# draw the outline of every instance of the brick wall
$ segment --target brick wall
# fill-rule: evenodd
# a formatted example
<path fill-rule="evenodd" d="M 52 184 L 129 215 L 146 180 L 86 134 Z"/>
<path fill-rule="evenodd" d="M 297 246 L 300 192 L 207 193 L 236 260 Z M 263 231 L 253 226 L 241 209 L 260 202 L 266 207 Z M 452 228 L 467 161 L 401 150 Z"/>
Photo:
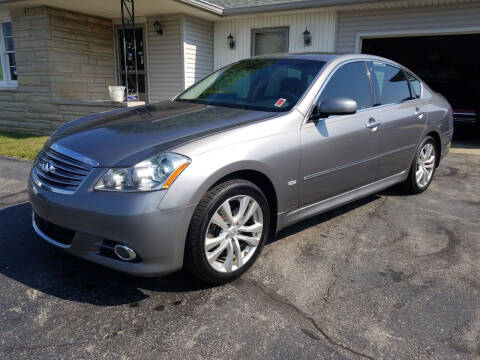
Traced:
<path fill-rule="evenodd" d="M 0 128 L 15 131 L 42 133 L 50 133 L 63 123 L 77 117 L 111 108 L 114 104 L 98 101 L 109 99 L 107 85 L 114 85 L 114 47 L 111 20 L 71 12 L 49 7 L 40 7 L 16 9 L 11 11 L 18 75 L 18 89 L 0 90 Z M 91 100 L 92 104 L 84 101 Z"/>

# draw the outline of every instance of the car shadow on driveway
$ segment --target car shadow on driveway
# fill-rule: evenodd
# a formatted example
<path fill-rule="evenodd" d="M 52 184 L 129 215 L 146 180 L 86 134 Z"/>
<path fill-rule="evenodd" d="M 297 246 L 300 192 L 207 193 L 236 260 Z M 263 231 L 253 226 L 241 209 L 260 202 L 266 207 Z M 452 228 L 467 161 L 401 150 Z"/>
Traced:
<path fill-rule="evenodd" d="M 0 210 L 0 245 L 3 249 L 0 256 L 0 274 L 36 290 L 61 299 L 77 302 L 94 304 L 98 306 L 115 306 L 139 302 L 149 297 L 149 292 L 188 292 L 204 290 L 210 288 L 182 271 L 166 276 L 155 278 L 144 278 L 132 276 L 118 272 L 70 255 L 50 245 L 40 238 L 34 231 L 31 224 L 31 216 L 32 210 L 30 204 L 23 203 Z M 267 246 L 272 243 L 334 218 L 379 199 L 380 195 L 373 195 L 290 226 L 284 229 L 273 238 L 267 242 Z"/>
<path fill-rule="evenodd" d="M 53 247 L 40 238 L 34 231 L 31 224 L 31 218 L 32 210 L 30 204 L 24 203 L 0 210 L 0 245 L 2 249 L 0 256 L 0 274 L 23 284 L 38 291 L 63 299 L 76 302 L 89 303 L 101 306 L 114 306 L 137 302 L 147 298 L 149 292 L 190 292 L 209 288 L 182 272 L 180 272 L 159 278 L 140 278 L 117 272 L 75 257 Z M 5 282 L 0 276 L 0 283 L 4 288 Z"/>
<path fill-rule="evenodd" d="M 355 209 L 366 205 L 381 198 L 380 194 L 376 194 L 365 198 L 363 198 L 343 206 L 326 212 L 307 219 L 289 226 L 281 230 L 274 238 L 270 239 L 267 244 L 280 240 L 315 226 L 321 223 L 342 215 L 351 211 Z M 391 190 L 394 192 L 396 190 Z"/>

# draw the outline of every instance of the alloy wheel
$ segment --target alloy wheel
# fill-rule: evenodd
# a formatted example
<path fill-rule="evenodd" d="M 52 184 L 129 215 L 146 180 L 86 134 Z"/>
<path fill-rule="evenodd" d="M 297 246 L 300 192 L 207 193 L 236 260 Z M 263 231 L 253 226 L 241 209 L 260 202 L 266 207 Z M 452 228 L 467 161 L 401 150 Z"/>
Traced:
<path fill-rule="evenodd" d="M 225 273 L 236 271 L 246 264 L 256 251 L 262 237 L 264 220 L 262 211 L 257 201 L 251 197 L 246 195 L 239 195 L 230 198 L 223 202 L 216 210 L 211 218 L 206 232 L 204 248 L 207 261 L 214 270 Z"/>
<path fill-rule="evenodd" d="M 431 142 L 427 142 L 420 151 L 417 156 L 417 160 L 415 177 L 416 181 L 418 187 L 422 188 L 427 186 L 433 175 L 434 171 L 436 157 L 435 148 Z"/>

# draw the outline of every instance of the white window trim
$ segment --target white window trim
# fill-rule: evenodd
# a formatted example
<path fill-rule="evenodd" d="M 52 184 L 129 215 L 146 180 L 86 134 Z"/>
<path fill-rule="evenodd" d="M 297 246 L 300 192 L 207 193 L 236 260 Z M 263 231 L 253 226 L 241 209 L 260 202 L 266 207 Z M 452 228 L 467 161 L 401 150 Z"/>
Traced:
<path fill-rule="evenodd" d="M 0 81 L 0 89 L 6 89 L 14 88 L 18 87 L 18 80 L 12 80 L 10 74 L 10 69 L 8 57 L 8 53 L 11 52 L 6 52 L 4 40 L 3 27 L 1 24 L 11 22 L 7 20 L 2 20 L 0 23 L 0 51 L 1 63 L 3 74 L 4 80 Z"/>

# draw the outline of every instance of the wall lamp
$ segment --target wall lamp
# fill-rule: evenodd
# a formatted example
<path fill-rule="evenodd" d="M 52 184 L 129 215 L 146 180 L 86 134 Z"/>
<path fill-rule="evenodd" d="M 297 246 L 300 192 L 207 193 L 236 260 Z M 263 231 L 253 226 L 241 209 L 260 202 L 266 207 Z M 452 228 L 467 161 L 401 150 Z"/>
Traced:
<path fill-rule="evenodd" d="M 158 20 L 154 20 L 156 21 L 153 24 L 153 25 L 157 34 L 161 36 L 164 34 L 164 31 L 159 21 Z"/>
<path fill-rule="evenodd" d="M 304 32 L 302 33 L 304 42 L 304 45 L 307 46 L 311 45 L 312 38 L 311 34 L 306 27 Z"/>
<path fill-rule="evenodd" d="M 230 49 L 234 49 L 235 47 L 235 40 L 234 36 L 230 33 L 227 37 L 227 42 Z"/>

